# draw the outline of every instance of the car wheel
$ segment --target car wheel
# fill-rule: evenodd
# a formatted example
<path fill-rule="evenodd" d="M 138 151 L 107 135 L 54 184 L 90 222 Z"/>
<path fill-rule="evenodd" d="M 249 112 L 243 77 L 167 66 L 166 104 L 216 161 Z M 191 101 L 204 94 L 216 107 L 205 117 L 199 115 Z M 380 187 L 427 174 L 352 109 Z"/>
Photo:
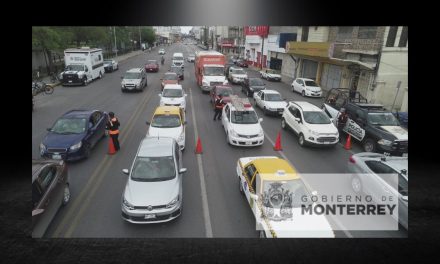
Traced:
<path fill-rule="evenodd" d="M 299 137 L 298 141 L 299 139 L 299 143 L 301 147 L 304 147 L 305 145 L 305 139 L 303 134 L 301 133 L 300 133 Z"/>
<path fill-rule="evenodd" d="M 229 136 L 228 138 L 228 133 L 226 133 L 226 141 L 228 145 L 230 145 Z"/>
<path fill-rule="evenodd" d="M 352 176 L 351 182 L 351 186 L 354 192 L 357 193 L 361 193 L 362 189 L 362 183 L 360 179 L 356 176 L 354 176 L 353 178 Z"/>
<path fill-rule="evenodd" d="M 70 200 L 71 194 L 70 196 L 70 191 L 69 186 L 67 183 L 64 188 L 63 195 L 62 204 L 63 206 L 67 204 Z"/>
<path fill-rule="evenodd" d="M 364 141 L 363 146 L 364 151 L 369 152 L 374 152 L 376 149 L 376 145 L 374 141 L 372 139 L 368 138 Z"/>
<path fill-rule="evenodd" d="M 238 180 L 240 193 L 244 194 L 243 187 L 241 183 L 240 177 L 238 177 Z"/>
<path fill-rule="evenodd" d="M 294 86 L 292 85 L 291 84 L 292 89 L 291 90 L 292 92 L 296 92 L 294 90 Z"/>
<path fill-rule="evenodd" d="M 268 113 L 268 112 L 265 106 L 263 109 L 264 116 L 265 115 L 269 114 Z"/>
<path fill-rule="evenodd" d="M 260 230 L 259 233 L 259 238 L 266 238 L 265 232 L 262 230 Z"/>
<path fill-rule="evenodd" d="M 100 71 L 99 75 L 99 79 L 102 79 L 102 73 Z"/>
<path fill-rule="evenodd" d="M 287 129 L 287 127 L 286 122 L 284 118 L 282 118 L 281 121 L 281 126 L 283 129 Z"/>
<path fill-rule="evenodd" d="M 122 93 L 125 93 L 125 89 L 123 89 L 121 88 Z"/>
<path fill-rule="evenodd" d="M 88 82 L 87 77 L 84 77 L 83 80 L 83 86 L 87 86 L 88 84 Z"/>
<path fill-rule="evenodd" d="M 302 96 L 305 97 L 305 92 L 304 89 L 301 93 Z"/>

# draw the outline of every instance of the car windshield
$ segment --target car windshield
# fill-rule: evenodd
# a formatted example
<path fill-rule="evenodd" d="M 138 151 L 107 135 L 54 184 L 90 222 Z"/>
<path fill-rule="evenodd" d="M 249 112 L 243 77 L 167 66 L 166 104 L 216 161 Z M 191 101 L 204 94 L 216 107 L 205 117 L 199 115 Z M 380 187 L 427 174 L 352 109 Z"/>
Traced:
<path fill-rule="evenodd" d="M 155 181 L 164 181 L 173 179 L 176 175 L 174 158 L 171 156 L 165 156 L 163 157 L 137 157 L 132 170 L 131 175 L 131 179 L 134 181 L 152 182 Z"/>
<path fill-rule="evenodd" d="M 235 74 L 239 74 L 243 75 L 247 73 L 243 70 L 241 69 L 235 69 L 231 71 L 233 72 L 231 73 Z"/>
<path fill-rule="evenodd" d="M 180 61 L 184 59 L 184 58 L 179 56 L 175 56 L 174 58 L 173 56 L 173 60 L 175 60 Z"/>
<path fill-rule="evenodd" d="M 157 64 L 159 63 L 155 60 L 149 60 L 148 59 L 147 64 Z"/>
<path fill-rule="evenodd" d="M 195 58 L 195 55 L 189 55 L 188 57 L 192 59 Z"/>
<path fill-rule="evenodd" d="M 224 76 L 224 68 L 222 67 L 205 67 L 204 70 L 204 75 L 207 76 Z"/>
<path fill-rule="evenodd" d="M 79 134 L 85 132 L 86 128 L 86 119 L 84 118 L 64 118 L 57 120 L 57 121 L 51 129 L 51 133 L 52 132 L 59 134 Z"/>
<path fill-rule="evenodd" d="M 304 111 L 303 113 L 305 121 L 310 124 L 330 124 L 331 122 L 331 121 L 327 115 L 321 111 Z"/>
<path fill-rule="evenodd" d="M 279 94 L 267 94 L 266 92 L 265 97 L 265 101 L 283 101 L 281 95 Z"/>
<path fill-rule="evenodd" d="M 183 97 L 183 93 L 181 89 L 164 89 L 163 92 L 163 97 Z"/>
<path fill-rule="evenodd" d="M 178 78 L 177 74 L 165 74 L 163 79 L 166 80 L 178 80 Z"/>
<path fill-rule="evenodd" d="M 256 111 L 232 111 L 232 118 L 231 122 L 237 124 L 254 124 L 258 123 L 258 118 L 255 112 Z"/>
<path fill-rule="evenodd" d="M 82 71 L 84 70 L 84 66 L 82 65 L 69 65 L 66 67 L 66 71 Z"/>
<path fill-rule="evenodd" d="M 141 73 L 131 72 L 127 72 L 124 77 L 124 79 L 141 79 L 140 74 Z"/>
<path fill-rule="evenodd" d="M 112 64 L 112 61 L 110 60 L 104 60 L 103 63 L 106 64 Z"/>
<path fill-rule="evenodd" d="M 250 79 L 249 82 L 250 85 L 253 86 L 264 86 L 263 80 L 262 82 L 260 79 Z"/>
<path fill-rule="evenodd" d="M 225 97 L 229 97 L 232 93 L 233 95 L 233 91 L 232 88 L 221 88 L 223 89 L 218 89 L 217 91 L 217 95 L 221 95 Z"/>
<path fill-rule="evenodd" d="M 174 72 L 178 74 L 180 74 L 182 72 L 182 68 L 180 67 L 171 67 L 170 71 Z"/>
<path fill-rule="evenodd" d="M 272 74 L 278 74 L 278 72 L 277 71 L 272 69 L 268 69 L 267 72 L 267 73 Z"/>
<path fill-rule="evenodd" d="M 310 81 L 306 80 L 304 81 L 306 86 L 310 86 L 317 87 L 318 86 L 314 81 Z"/>
<path fill-rule="evenodd" d="M 398 121 L 392 113 L 368 113 L 367 118 L 369 123 L 373 125 L 386 126 L 398 126 L 400 125 Z"/>
<path fill-rule="evenodd" d="M 155 115 L 151 123 L 152 128 L 153 127 L 162 128 L 172 128 L 181 126 L 181 124 L 180 117 L 177 115 Z"/>

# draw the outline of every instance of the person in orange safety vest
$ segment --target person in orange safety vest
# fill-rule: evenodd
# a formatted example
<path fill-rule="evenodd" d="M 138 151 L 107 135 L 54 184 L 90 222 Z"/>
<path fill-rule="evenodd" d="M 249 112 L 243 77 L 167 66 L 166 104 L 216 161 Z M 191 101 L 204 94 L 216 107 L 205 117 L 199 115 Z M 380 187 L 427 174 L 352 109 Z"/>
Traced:
<path fill-rule="evenodd" d="M 108 132 L 113 141 L 114 146 L 116 151 L 119 151 L 120 147 L 118 138 L 119 134 L 119 130 L 118 129 L 120 125 L 119 121 L 115 116 L 113 112 L 109 112 L 109 120 L 107 121 L 106 128 L 107 129 L 110 131 Z"/>

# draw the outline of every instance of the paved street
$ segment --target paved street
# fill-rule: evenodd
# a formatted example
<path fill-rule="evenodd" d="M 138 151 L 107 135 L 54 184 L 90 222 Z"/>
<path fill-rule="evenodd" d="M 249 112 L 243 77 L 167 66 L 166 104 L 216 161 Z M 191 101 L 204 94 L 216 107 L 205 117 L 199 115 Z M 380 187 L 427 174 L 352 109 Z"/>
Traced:
<path fill-rule="evenodd" d="M 96 109 L 115 112 L 121 123 L 120 132 L 121 151 L 113 155 L 107 155 L 108 137 L 101 140 L 93 150 L 89 159 L 68 163 L 71 192 L 71 201 L 59 211 L 46 234 L 47 237 L 224 237 L 246 238 L 259 236 L 255 228 L 255 220 L 249 206 L 239 191 L 235 170 L 237 161 L 240 157 L 251 156 L 274 155 L 286 159 L 301 173 L 345 173 L 350 154 L 362 152 L 360 145 L 354 142 L 350 151 L 344 149 L 342 143 L 333 148 L 301 148 L 293 131 L 281 130 L 280 117 L 264 116 L 261 110 L 257 108 L 257 114 L 264 119 L 262 123 L 265 134 L 264 146 L 253 148 L 238 148 L 226 144 L 225 133 L 220 122 L 212 120 L 214 113 L 207 94 L 202 94 L 195 81 L 194 64 L 185 62 L 183 87 L 187 94 L 187 109 L 186 148 L 183 155 L 183 164 L 188 170 L 183 176 L 183 214 L 175 220 L 164 224 L 136 225 L 125 222 L 121 217 L 121 197 L 128 176 L 122 173 L 122 169 L 130 167 L 139 145 L 147 130 L 146 121 L 151 119 L 154 110 L 159 105 L 160 79 L 169 67 L 173 52 L 183 52 L 184 57 L 201 49 L 196 46 L 177 43 L 166 47 L 165 64 L 158 73 L 147 73 L 148 85 L 142 93 L 122 93 L 120 87 L 121 77 L 129 68 L 143 67 L 147 59 L 160 59 L 157 48 L 150 53 L 142 53 L 119 62 L 119 70 L 105 75 L 103 79 L 95 81 L 86 86 L 64 87 L 58 85 L 52 95 L 39 94 L 35 99 L 35 108 L 32 114 L 32 158 L 39 158 L 39 145 L 47 131 L 59 116 L 72 109 Z M 323 99 L 304 98 L 299 94 L 291 92 L 289 85 L 279 82 L 270 82 L 265 80 L 268 89 L 278 90 L 286 100 L 308 101 L 320 107 Z M 337 237 L 407 237 L 407 231 L 390 232 L 349 232 L 336 231 Z M 199 161 L 195 154 L 196 132 L 200 137 L 203 147 L 203 153 Z M 280 130 L 283 151 L 275 152 L 273 148 L 276 137 Z M 239 97 L 244 97 L 240 86 L 234 84 L 234 90 Z M 249 76 L 258 76 L 258 72 L 248 69 Z"/>

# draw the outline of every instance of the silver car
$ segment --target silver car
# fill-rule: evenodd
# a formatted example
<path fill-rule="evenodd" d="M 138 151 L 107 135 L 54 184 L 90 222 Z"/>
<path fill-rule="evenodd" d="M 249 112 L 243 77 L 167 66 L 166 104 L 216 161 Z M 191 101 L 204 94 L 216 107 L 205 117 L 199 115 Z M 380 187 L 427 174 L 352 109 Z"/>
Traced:
<path fill-rule="evenodd" d="M 152 223 L 166 222 L 176 218 L 181 214 L 182 206 L 182 174 L 186 172 L 186 168 L 182 168 L 182 153 L 176 141 L 172 138 L 164 137 L 160 138 L 156 137 L 146 137 L 141 142 L 130 170 L 124 168 L 123 173 L 129 175 L 122 197 L 122 218 L 131 223 L 145 224 Z"/>
<path fill-rule="evenodd" d="M 408 157 L 395 157 L 387 156 L 377 153 L 365 152 L 363 153 L 358 153 L 351 156 L 348 163 L 348 172 L 351 173 L 356 174 L 356 176 L 352 175 L 351 181 L 351 185 L 354 192 L 367 192 L 373 194 L 373 199 L 378 200 L 385 184 L 396 191 L 391 185 L 398 186 L 399 223 L 408 230 Z M 398 182 L 393 184 L 387 179 L 385 174 L 398 174 Z"/>

